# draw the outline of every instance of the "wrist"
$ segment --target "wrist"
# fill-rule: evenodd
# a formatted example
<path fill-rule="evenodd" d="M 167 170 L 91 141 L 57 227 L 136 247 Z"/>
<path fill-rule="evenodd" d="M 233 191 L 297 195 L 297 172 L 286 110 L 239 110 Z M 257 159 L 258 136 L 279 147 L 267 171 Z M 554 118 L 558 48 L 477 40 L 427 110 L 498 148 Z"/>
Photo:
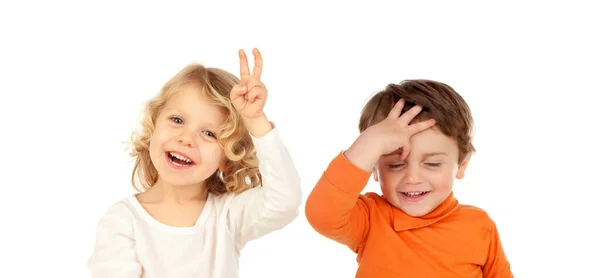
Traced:
<path fill-rule="evenodd" d="M 367 172 L 371 172 L 376 165 L 380 157 L 379 153 L 376 149 L 376 144 L 372 144 L 359 137 L 344 153 L 345 157 L 354 165 L 359 168 Z"/>
<path fill-rule="evenodd" d="M 251 135 L 256 138 L 259 138 L 265 135 L 270 131 L 274 128 L 273 127 L 271 123 L 267 118 L 265 114 L 263 112 L 263 114 L 257 117 L 251 118 L 242 118 L 244 124 Z"/>

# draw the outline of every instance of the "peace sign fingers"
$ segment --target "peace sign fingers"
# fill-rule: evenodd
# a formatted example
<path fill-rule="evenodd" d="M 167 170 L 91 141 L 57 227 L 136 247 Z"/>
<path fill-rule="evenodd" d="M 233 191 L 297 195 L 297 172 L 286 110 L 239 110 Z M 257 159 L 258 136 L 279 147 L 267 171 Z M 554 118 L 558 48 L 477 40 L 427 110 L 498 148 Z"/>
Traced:
<path fill-rule="evenodd" d="M 261 54 L 258 49 L 254 48 L 252 51 L 254 58 L 254 66 L 251 74 L 246 54 L 242 48 L 238 52 L 240 63 L 240 82 L 234 86 L 230 92 L 230 98 L 235 109 L 246 119 L 252 119 L 262 117 L 264 116 L 263 108 L 267 98 L 268 93 L 266 88 L 260 79 L 263 71 L 263 60 Z"/>
<path fill-rule="evenodd" d="M 253 52 L 255 62 L 254 63 L 254 67 L 253 71 L 252 76 L 259 80 L 261 79 L 262 71 L 263 67 L 263 63 L 262 56 L 258 49 L 254 47 Z"/>
<path fill-rule="evenodd" d="M 241 49 L 238 51 L 240 62 L 240 78 L 243 79 L 244 79 L 250 76 L 249 68 L 248 65 L 248 61 L 245 53 L 243 49 Z"/>
<path fill-rule="evenodd" d="M 251 74 L 248 65 L 248 60 L 244 50 L 242 48 L 238 51 L 240 62 L 240 78 L 245 80 L 251 77 L 260 80 L 262 74 L 263 64 L 262 56 L 260 52 L 257 48 L 254 48 L 252 52 L 254 57 L 255 62 L 254 63 L 254 68 Z"/>

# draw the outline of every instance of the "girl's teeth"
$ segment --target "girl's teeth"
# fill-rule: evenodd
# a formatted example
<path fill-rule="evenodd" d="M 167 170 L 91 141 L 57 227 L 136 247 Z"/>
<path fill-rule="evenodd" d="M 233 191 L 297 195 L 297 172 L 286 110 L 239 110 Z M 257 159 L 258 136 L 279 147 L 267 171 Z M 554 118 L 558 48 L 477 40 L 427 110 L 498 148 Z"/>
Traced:
<path fill-rule="evenodd" d="M 188 166 L 186 165 L 180 164 L 174 161 L 172 161 L 172 163 L 178 166 Z"/>
<path fill-rule="evenodd" d="M 174 157 L 181 160 L 186 162 L 189 163 L 192 161 L 187 158 L 183 156 L 176 153 L 170 152 L 169 154 Z"/>

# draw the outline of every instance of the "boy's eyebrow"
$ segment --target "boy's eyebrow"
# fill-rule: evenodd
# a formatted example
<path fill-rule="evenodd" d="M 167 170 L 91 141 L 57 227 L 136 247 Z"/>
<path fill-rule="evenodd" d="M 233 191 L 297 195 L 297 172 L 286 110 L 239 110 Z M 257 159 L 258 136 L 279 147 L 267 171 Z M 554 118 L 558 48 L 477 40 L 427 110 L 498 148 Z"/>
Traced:
<path fill-rule="evenodd" d="M 423 154 L 423 157 L 427 157 L 439 155 L 448 156 L 448 154 L 444 152 L 431 152 Z M 401 154 L 401 150 L 398 150 L 388 154 L 382 155 L 382 157 L 388 157 L 396 155 L 400 155 Z"/>
<path fill-rule="evenodd" d="M 431 153 L 426 153 L 422 156 L 425 157 L 435 156 L 439 155 L 448 156 L 448 154 L 444 152 L 429 152 Z"/>

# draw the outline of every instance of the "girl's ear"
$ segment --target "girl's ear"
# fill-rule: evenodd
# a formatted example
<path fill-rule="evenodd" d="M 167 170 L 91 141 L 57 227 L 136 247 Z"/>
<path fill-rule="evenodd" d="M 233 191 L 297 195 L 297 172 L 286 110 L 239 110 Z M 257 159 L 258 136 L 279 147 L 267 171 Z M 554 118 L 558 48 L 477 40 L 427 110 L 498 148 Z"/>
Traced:
<path fill-rule="evenodd" d="M 227 164 L 227 160 L 225 159 L 223 159 L 219 165 L 218 170 L 219 170 L 223 172 L 225 171 Z"/>

